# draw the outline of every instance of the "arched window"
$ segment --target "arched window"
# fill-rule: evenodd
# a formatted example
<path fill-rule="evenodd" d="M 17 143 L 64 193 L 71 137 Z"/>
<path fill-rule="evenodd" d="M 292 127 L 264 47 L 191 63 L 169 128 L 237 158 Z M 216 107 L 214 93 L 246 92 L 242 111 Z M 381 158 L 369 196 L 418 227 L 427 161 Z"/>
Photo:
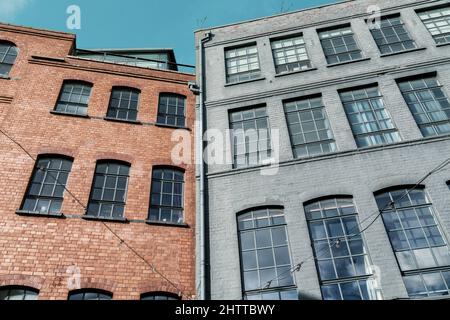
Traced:
<path fill-rule="evenodd" d="M 18 50 L 16 46 L 13 44 L 9 42 L 4 41 L 0 41 L 0 76 L 7 77 L 9 74 L 14 64 L 18 54 Z"/>
<path fill-rule="evenodd" d="M 333 197 L 307 202 L 304 207 L 314 251 L 315 260 L 320 279 L 322 295 L 324 300 L 377 300 L 377 294 L 372 285 L 373 281 L 371 277 L 372 273 L 366 247 L 360 231 L 357 212 L 351 197 Z"/>
<path fill-rule="evenodd" d="M 132 121 L 136 121 L 137 119 L 140 90 L 131 88 L 121 87 L 115 87 L 112 91 L 110 102 L 107 114 L 107 118 L 119 120 Z"/>
<path fill-rule="evenodd" d="M 151 293 L 146 293 L 141 295 L 141 300 L 156 300 L 160 301 L 169 300 L 181 300 L 179 299 L 181 298 L 176 295 L 171 293 L 161 292 L 149 292 Z"/>
<path fill-rule="evenodd" d="M 292 267 L 286 224 L 284 214 L 281 208 L 270 208 L 260 208 L 245 212 L 238 215 L 238 224 L 239 240 L 241 263 L 241 272 L 243 291 L 244 300 L 298 300 L 298 295 L 295 283 L 292 275 L 290 271 Z"/>
<path fill-rule="evenodd" d="M 98 161 L 96 168 L 87 213 L 88 216 L 103 218 L 119 219 L 123 218 L 126 201 L 127 192 L 130 169 L 130 165 L 125 163 L 114 161 Z"/>
<path fill-rule="evenodd" d="M 186 97 L 176 94 L 166 93 L 162 93 L 159 98 L 159 102 L 157 122 L 159 124 L 175 126 L 180 127 L 185 127 L 186 123 L 185 118 Z"/>
<path fill-rule="evenodd" d="M 79 81 L 66 81 L 63 85 L 58 101 L 56 105 L 55 110 L 56 111 L 69 114 L 80 115 L 87 115 L 88 106 L 91 93 L 92 85 L 88 83 Z"/>
<path fill-rule="evenodd" d="M 82 290 L 77 290 L 69 292 L 68 300 L 112 300 L 112 296 L 114 295 L 110 292 L 102 290 L 94 289 L 80 289 Z"/>
<path fill-rule="evenodd" d="M 184 192 L 184 172 L 171 168 L 157 168 L 159 167 L 153 169 L 152 177 L 151 200 L 149 219 L 151 221 L 173 223 L 179 224 L 183 222 Z"/>
<path fill-rule="evenodd" d="M 22 286 L 6 286 L 4 287 L 0 287 L 0 301 L 3 300 L 37 300 L 39 292 L 38 290 L 33 288 Z"/>
<path fill-rule="evenodd" d="M 21 210 L 28 213 L 51 214 L 59 214 L 62 206 L 64 193 L 67 182 L 72 166 L 72 160 L 66 158 L 55 156 L 56 157 L 45 156 L 37 159 L 30 183 L 22 205 Z"/>
<path fill-rule="evenodd" d="M 375 194 L 378 206 L 382 214 L 385 227 L 388 234 L 399 265 L 408 294 L 412 298 L 446 295 L 450 295 L 450 251 L 446 240 L 435 217 L 434 209 L 424 189 L 409 189 L 405 187 L 400 187 L 379 192 Z"/>

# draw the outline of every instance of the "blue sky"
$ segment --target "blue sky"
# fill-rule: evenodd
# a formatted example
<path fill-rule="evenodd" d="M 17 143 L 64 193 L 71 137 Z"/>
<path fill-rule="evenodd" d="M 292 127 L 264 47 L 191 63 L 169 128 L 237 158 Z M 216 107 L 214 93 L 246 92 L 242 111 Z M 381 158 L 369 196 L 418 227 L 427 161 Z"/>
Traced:
<path fill-rule="evenodd" d="M 194 40 L 193 31 L 202 27 L 206 27 L 226 24 L 276 14 L 282 11 L 291 11 L 336 2 L 335 0 L 0 0 L 0 21 L 9 23 L 76 33 L 78 47 L 87 49 L 96 48 L 124 48 L 161 47 L 174 49 L 179 63 L 195 64 Z M 66 12 L 68 5 L 78 5 L 81 10 L 81 30 L 68 30 L 66 26 L 67 16 Z"/>

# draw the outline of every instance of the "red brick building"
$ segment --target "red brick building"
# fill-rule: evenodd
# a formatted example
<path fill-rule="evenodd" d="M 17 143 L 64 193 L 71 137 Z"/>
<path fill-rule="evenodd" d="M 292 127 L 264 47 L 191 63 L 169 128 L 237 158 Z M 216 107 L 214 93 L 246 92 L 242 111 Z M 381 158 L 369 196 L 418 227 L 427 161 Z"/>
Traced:
<path fill-rule="evenodd" d="M 195 97 L 189 91 L 188 82 L 195 80 L 193 75 L 176 71 L 97 61 L 76 55 L 76 38 L 71 34 L 0 24 L 0 130 L 0 232 L 0 295 L 12 298 L 64 299 L 101 298 L 124 299 L 160 299 L 174 297 L 189 299 L 195 298 L 195 177 L 192 151 L 189 162 L 175 166 L 170 153 L 176 144 L 170 139 L 178 126 L 193 139 L 194 131 Z"/>

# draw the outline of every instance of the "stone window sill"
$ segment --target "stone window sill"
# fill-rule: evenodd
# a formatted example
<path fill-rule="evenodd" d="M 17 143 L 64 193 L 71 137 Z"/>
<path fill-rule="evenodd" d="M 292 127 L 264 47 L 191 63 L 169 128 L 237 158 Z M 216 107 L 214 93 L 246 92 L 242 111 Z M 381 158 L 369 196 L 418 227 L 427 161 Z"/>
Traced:
<path fill-rule="evenodd" d="M 49 112 L 54 115 L 67 116 L 71 117 L 82 118 L 88 119 L 91 117 L 88 115 L 82 115 L 69 113 L 53 110 Z"/>
<path fill-rule="evenodd" d="M 44 213 L 31 211 L 21 210 L 16 210 L 16 214 L 22 216 L 42 217 L 53 218 L 59 218 L 61 219 L 65 218 L 64 214 L 62 213 Z"/>
<path fill-rule="evenodd" d="M 138 125 L 142 125 L 142 122 L 134 120 L 117 119 L 116 118 L 104 117 L 103 119 L 107 121 L 123 123 L 133 124 Z"/>
<path fill-rule="evenodd" d="M 159 221 L 145 220 L 146 224 L 151 225 L 166 227 L 186 228 L 190 228 L 191 227 L 187 224 L 185 223 L 181 223 L 163 222 Z"/>
<path fill-rule="evenodd" d="M 413 52 L 426 50 L 426 48 L 424 47 L 420 48 L 416 48 L 407 50 L 405 50 L 397 52 L 389 53 L 385 54 L 381 54 L 380 57 L 388 57 L 396 55 L 400 55 L 401 54 Z"/>
<path fill-rule="evenodd" d="M 225 84 L 225 87 L 229 87 L 242 84 L 254 82 L 261 81 L 267 79 L 264 77 L 260 77 L 258 78 L 242 81 L 230 83 Z"/>
<path fill-rule="evenodd" d="M 94 216 L 84 215 L 83 214 L 82 219 L 86 220 L 95 221 L 107 222 L 124 223 L 128 223 L 129 221 L 125 218 L 116 218 L 102 217 Z"/>
<path fill-rule="evenodd" d="M 343 62 L 331 64 L 327 65 L 328 68 L 339 66 L 346 65 L 352 63 L 360 62 L 364 61 L 368 61 L 372 59 L 370 58 L 363 58 L 359 59 Z"/>

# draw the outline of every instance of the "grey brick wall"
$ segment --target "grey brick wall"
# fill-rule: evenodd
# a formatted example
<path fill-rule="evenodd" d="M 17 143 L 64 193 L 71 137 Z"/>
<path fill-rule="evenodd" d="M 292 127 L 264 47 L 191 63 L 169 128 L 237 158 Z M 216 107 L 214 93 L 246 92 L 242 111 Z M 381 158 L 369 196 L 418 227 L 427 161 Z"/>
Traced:
<path fill-rule="evenodd" d="M 409 0 L 386 1 L 356 0 L 310 10 L 212 29 L 215 38 L 206 45 L 206 104 L 208 127 L 224 131 L 229 128 L 228 111 L 236 108 L 266 104 L 271 128 L 280 129 L 280 170 L 276 176 L 262 176 L 259 167 L 233 171 L 231 165 L 210 165 L 208 169 L 210 235 L 211 291 L 212 299 L 238 299 L 242 296 L 236 214 L 248 208 L 265 205 L 283 205 L 286 217 L 293 261 L 297 263 L 313 254 L 303 207 L 304 202 L 319 197 L 339 194 L 352 195 L 361 221 L 378 209 L 373 194 L 382 188 L 414 183 L 450 155 L 450 136 L 423 139 L 419 129 L 396 84 L 396 80 L 406 76 L 437 72 L 438 78 L 447 94 L 450 94 L 450 46 L 438 47 L 414 11 L 418 8 L 427 7 L 449 2 Z M 397 144 L 358 150 L 337 90 L 378 82 L 386 105 L 402 138 L 402 142 Z M 331 155 L 295 160 L 292 151 L 282 101 L 286 99 L 321 93 L 339 151 Z M 367 6 L 372 4 L 380 5 L 383 14 L 400 13 L 408 31 L 422 50 L 382 58 L 365 22 Z M 399 269 L 381 219 L 364 233 L 372 263 L 380 268 L 382 293 L 385 299 L 407 297 Z M 342 66 L 327 67 L 316 29 L 350 22 L 365 57 L 371 59 Z M 269 39 L 277 36 L 299 33 L 303 33 L 312 63 L 317 70 L 276 77 Z M 230 86 L 225 86 L 224 48 L 256 41 L 259 52 L 263 80 Z M 448 238 L 450 230 L 450 192 L 445 184 L 450 178 L 450 167 L 429 178 L 424 184 Z M 320 299 L 321 295 L 315 264 L 311 259 L 295 276 L 300 295 Z M 205 32 L 200 30 L 196 35 L 197 41 Z"/>

